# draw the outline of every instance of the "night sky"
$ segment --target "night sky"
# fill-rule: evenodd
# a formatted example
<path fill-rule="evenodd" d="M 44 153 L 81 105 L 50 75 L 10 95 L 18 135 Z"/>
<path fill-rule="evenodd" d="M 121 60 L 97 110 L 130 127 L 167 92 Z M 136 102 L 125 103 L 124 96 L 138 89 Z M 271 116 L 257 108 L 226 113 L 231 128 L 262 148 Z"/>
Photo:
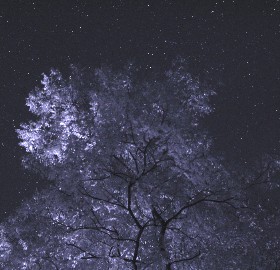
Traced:
<path fill-rule="evenodd" d="M 43 72 L 48 73 L 52 66 L 64 72 L 71 63 L 87 69 L 93 69 L 105 63 L 119 68 L 129 61 L 134 61 L 142 70 L 144 75 L 165 67 L 178 55 L 188 59 L 191 73 L 212 85 L 217 94 L 211 102 L 215 110 L 213 114 L 205 119 L 204 124 L 214 139 L 215 151 L 223 155 L 232 162 L 237 161 L 245 164 L 264 154 L 279 154 L 280 144 L 280 2 L 271 0 L 215 1 L 184 0 L 178 1 L 68 1 L 24 1 L 2 0 L 0 6 L 0 83 L 0 181 L 1 185 L 0 198 L 0 217 L 7 215 L 26 197 L 31 196 L 35 189 L 43 186 L 38 176 L 30 175 L 21 168 L 21 157 L 23 153 L 19 146 L 15 130 L 21 122 L 28 121 L 31 116 L 25 104 L 25 100 L 30 90 L 39 85 Z"/>

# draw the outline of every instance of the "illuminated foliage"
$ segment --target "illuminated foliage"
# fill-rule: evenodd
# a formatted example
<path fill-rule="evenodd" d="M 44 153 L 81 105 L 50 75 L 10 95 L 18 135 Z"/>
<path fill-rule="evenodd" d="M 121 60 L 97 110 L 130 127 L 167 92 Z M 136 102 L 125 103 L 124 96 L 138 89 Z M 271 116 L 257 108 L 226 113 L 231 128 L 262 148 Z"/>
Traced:
<path fill-rule="evenodd" d="M 98 69 L 92 74 L 84 74 L 74 67 L 69 79 L 64 79 L 58 70 L 52 70 L 49 76 L 44 75 L 43 86 L 32 91 L 27 99 L 27 104 L 36 119 L 22 125 L 18 132 L 21 143 L 28 154 L 24 157 L 24 165 L 31 170 L 38 170 L 50 180 L 51 187 L 43 192 L 36 194 L 32 200 L 21 208 L 15 217 L 9 219 L 7 227 L 17 226 L 17 220 L 21 217 L 22 221 L 14 233 L 16 256 L 9 262 L 13 269 L 201 269 L 240 269 L 258 229 L 253 226 L 254 215 L 248 215 L 245 183 L 224 167 L 219 159 L 211 154 L 211 141 L 199 125 L 199 120 L 211 111 L 208 100 L 214 93 L 191 76 L 187 71 L 183 60 L 177 60 L 166 74 L 144 81 L 140 79 L 135 68 L 131 64 L 119 73 L 107 68 Z M 248 232 L 251 223 L 253 237 L 248 233 L 244 234 L 243 229 Z M 35 228 L 34 235 L 30 235 L 31 228 Z"/>

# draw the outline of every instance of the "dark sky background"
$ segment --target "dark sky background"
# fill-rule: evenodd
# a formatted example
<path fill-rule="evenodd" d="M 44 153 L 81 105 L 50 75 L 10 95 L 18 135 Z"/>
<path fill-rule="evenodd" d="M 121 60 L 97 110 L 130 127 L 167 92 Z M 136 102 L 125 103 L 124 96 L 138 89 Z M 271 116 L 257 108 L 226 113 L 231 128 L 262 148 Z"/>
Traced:
<path fill-rule="evenodd" d="M 0 6 L 0 186 L 0 218 L 6 216 L 41 184 L 37 177 L 29 174 L 22 169 L 20 160 L 22 152 L 18 146 L 18 141 L 15 131 L 21 122 L 27 121 L 30 117 L 24 101 L 30 90 L 40 83 L 42 72 L 47 73 L 52 66 L 64 71 L 71 63 L 86 67 L 97 67 L 104 63 L 121 66 L 131 59 L 145 71 L 151 72 L 158 67 L 168 65 L 173 58 L 180 55 L 189 59 L 191 71 L 214 85 L 218 94 L 212 101 L 216 111 L 204 121 L 215 143 L 215 151 L 223 154 L 231 161 L 240 161 L 244 164 L 263 154 L 279 154 L 280 147 L 280 2 L 275 0 L 234 0 L 214 1 L 210 0 L 152 1 L 66 1 L 28 1 L 2 0 Z"/>

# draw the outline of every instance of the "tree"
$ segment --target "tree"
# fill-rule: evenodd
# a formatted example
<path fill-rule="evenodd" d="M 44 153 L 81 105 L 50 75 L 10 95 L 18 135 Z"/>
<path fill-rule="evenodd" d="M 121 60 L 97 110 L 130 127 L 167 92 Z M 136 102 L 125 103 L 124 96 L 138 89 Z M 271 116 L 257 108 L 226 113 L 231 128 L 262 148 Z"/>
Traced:
<path fill-rule="evenodd" d="M 15 224 L 20 216 L 31 218 L 33 225 L 22 223 L 23 230 L 30 230 L 37 223 L 40 236 L 25 241 L 38 244 L 26 245 L 26 252 L 20 257 L 28 269 L 113 269 L 199 269 L 237 269 L 243 265 L 247 253 L 242 249 L 246 242 L 251 243 L 248 232 L 253 232 L 249 228 L 254 216 L 249 214 L 246 186 L 251 185 L 253 180 L 246 183 L 223 166 L 221 159 L 211 153 L 211 141 L 199 124 L 199 120 L 210 112 L 209 99 L 214 93 L 187 72 L 185 61 L 181 59 L 175 61 L 170 70 L 163 75 L 144 81 L 137 78 L 137 71 L 131 64 L 119 73 L 108 68 L 96 69 L 94 74 L 85 74 L 74 67 L 68 80 L 64 79 L 58 70 L 52 70 L 49 76 L 44 74 L 43 89 L 37 88 L 28 95 L 27 102 L 30 110 L 35 116 L 35 120 L 22 125 L 18 132 L 21 143 L 27 153 L 23 161 L 27 168 L 40 171 L 42 175 L 50 180 L 51 187 L 42 193 L 37 194 L 31 203 L 7 223 Z M 26 235 L 21 231 L 14 238 L 18 244 Z M 13 268 L 23 269 L 21 265 Z"/>

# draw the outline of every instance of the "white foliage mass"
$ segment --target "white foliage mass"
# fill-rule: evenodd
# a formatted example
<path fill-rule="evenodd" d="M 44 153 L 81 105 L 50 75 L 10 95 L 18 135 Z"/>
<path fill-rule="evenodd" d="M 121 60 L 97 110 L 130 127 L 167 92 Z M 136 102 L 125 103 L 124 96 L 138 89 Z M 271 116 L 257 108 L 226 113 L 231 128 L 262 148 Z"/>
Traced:
<path fill-rule="evenodd" d="M 35 116 L 34 120 L 24 124 L 17 130 L 21 145 L 27 153 L 23 160 L 26 167 L 32 170 L 41 171 L 43 176 L 51 179 L 51 187 L 37 194 L 21 208 L 16 215 L 7 222 L 7 227 L 17 226 L 17 230 L 10 232 L 14 239 L 19 239 L 16 245 L 9 244 L 8 262 L 2 264 L 5 269 L 181 269 L 250 269 L 243 266 L 247 253 L 236 255 L 244 247 L 243 236 L 246 243 L 252 243 L 258 229 L 255 225 L 245 237 L 239 228 L 247 230 L 255 219 L 240 210 L 244 205 L 244 188 L 222 164 L 220 158 L 211 155 L 211 140 L 199 125 L 199 120 L 212 111 L 208 101 L 215 93 L 189 74 L 183 59 L 176 60 L 170 70 L 160 77 L 144 81 L 137 78 L 137 70 L 131 64 L 118 73 L 107 67 L 96 69 L 94 73 L 85 74 L 73 66 L 70 80 L 66 80 L 59 71 L 52 69 L 49 75 L 44 75 L 41 88 L 37 88 L 29 94 L 26 104 Z M 253 261 L 257 256 L 250 255 Z M 16 226 L 18 219 L 23 220 Z M 35 229 L 37 234 L 30 234 Z"/>
<path fill-rule="evenodd" d="M 12 250 L 12 246 L 8 239 L 6 235 L 6 231 L 4 227 L 2 225 L 0 228 L 0 260 L 2 261 L 6 261 L 10 254 L 11 254 Z"/>

